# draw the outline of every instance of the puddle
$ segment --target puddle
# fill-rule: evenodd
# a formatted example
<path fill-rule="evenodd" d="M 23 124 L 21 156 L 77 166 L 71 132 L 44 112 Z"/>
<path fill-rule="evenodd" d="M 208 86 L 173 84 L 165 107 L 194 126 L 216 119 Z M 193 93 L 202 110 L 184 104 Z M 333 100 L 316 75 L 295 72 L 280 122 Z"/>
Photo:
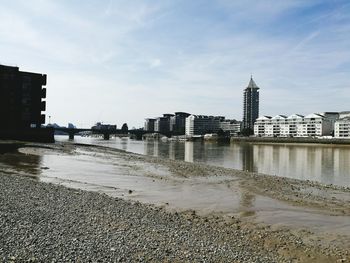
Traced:
<path fill-rule="evenodd" d="M 41 165 L 42 157 L 43 156 L 17 152 L 20 146 L 20 144 L 4 144 L 0 143 L 0 172 L 7 173 L 18 173 L 22 175 L 36 175 L 34 176 L 40 175 L 41 171 Z"/>

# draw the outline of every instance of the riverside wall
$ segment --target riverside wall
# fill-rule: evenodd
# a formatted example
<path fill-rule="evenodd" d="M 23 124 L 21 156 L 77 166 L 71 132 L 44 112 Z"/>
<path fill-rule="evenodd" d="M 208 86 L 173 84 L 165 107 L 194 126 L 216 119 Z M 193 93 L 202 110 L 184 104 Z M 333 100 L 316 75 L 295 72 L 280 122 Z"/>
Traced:
<path fill-rule="evenodd" d="M 231 137 L 230 142 L 246 142 L 267 143 L 305 143 L 326 144 L 346 145 L 350 145 L 350 139 L 349 139 L 325 138 L 296 138 L 264 137 Z"/>

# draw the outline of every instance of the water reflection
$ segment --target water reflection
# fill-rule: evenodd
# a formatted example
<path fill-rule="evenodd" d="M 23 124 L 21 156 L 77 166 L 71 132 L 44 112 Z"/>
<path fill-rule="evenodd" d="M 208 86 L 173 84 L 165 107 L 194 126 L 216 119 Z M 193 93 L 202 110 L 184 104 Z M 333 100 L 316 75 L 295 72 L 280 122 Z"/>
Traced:
<path fill-rule="evenodd" d="M 14 172 L 20 173 L 26 175 L 30 175 L 30 176 L 34 175 L 36 176 L 41 174 L 41 169 L 42 157 L 38 155 L 25 154 L 18 152 L 18 148 L 22 145 L 12 144 L 0 144 L 0 171 L 5 173 Z"/>
<path fill-rule="evenodd" d="M 184 160 L 188 162 L 192 162 L 195 160 L 193 159 L 194 153 L 194 143 L 186 143 L 185 141 L 185 158 Z"/>
<path fill-rule="evenodd" d="M 202 162 L 218 166 L 268 174 L 273 175 L 283 176 L 305 180 L 313 180 L 328 184 L 334 184 L 346 186 L 350 186 L 350 147 L 322 145 L 283 145 L 263 144 L 241 143 L 223 144 L 198 142 L 171 142 L 149 141 L 144 143 L 144 154 L 179 160 L 184 160 L 188 162 Z"/>
<path fill-rule="evenodd" d="M 128 143 L 126 138 L 121 138 L 121 149 L 123 150 L 127 150 L 127 143 Z"/>
<path fill-rule="evenodd" d="M 273 144 L 241 143 L 221 144 L 213 142 L 184 142 L 140 141 L 125 139 L 118 139 L 107 141 L 90 138 L 77 138 L 76 142 L 87 143 L 109 146 L 137 153 L 191 162 L 202 162 L 212 165 L 273 175 L 290 177 L 305 180 L 313 180 L 328 184 L 334 184 L 344 186 L 350 186 L 350 147 L 346 146 L 307 144 Z"/>
<path fill-rule="evenodd" d="M 254 151 L 253 147 L 240 147 L 241 156 L 242 156 L 241 160 L 242 164 L 242 168 L 240 169 L 247 171 L 254 171 L 254 161 L 253 163 L 254 157 Z"/>
<path fill-rule="evenodd" d="M 350 186 L 350 147 L 315 145 L 253 145 L 253 151 L 254 153 L 253 160 L 255 168 L 249 170 L 252 171 L 290 177 L 306 180 L 306 179 L 319 181 L 323 183 Z"/>
<path fill-rule="evenodd" d="M 256 212 L 254 208 L 255 200 L 256 196 L 255 195 L 251 193 L 246 191 L 242 191 L 239 203 L 239 209 L 241 212 L 242 216 L 251 216 L 256 214 Z"/>

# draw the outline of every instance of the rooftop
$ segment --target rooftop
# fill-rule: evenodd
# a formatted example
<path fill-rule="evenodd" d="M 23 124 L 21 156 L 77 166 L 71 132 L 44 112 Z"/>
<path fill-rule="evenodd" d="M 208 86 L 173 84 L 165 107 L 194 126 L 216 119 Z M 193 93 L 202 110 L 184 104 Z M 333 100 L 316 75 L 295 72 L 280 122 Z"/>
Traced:
<path fill-rule="evenodd" d="M 252 75 L 247 88 L 254 89 L 259 89 L 259 88 L 256 84 L 252 77 Z"/>

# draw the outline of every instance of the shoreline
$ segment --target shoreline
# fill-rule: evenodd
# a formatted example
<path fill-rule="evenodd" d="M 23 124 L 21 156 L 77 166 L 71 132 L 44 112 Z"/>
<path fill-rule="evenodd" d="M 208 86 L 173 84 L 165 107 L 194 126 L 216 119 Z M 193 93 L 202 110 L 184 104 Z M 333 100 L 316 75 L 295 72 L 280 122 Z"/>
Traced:
<path fill-rule="evenodd" d="M 66 224 L 75 222 L 72 227 L 78 226 L 78 230 L 88 231 L 89 235 L 79 232 L 85 240 L 68 240 L 63 236 L 55 237 L 69 243 L 67 249 L 58 249 L 58 254 L 44 257 L 45 246 L 54 246 L 57 241 L 50 239 L 44 242 L 44 248 L 33 247 L 33 257 L 38 261 L 61 259 L 68 252 L 67 260 L 77 260 L 88 241 L 99 243 L 94 234 L 99 228 L 98 224 L 89 225 L 92 221 L 78 223 L 81 217 L 91 220 L 96 217 L 96 211 L 89 215 L 90 205 L 103 200 L 102 208 L 109 218 L 107 225 L 119 225 L 111 230 L 107 227 L 104 234 L 113 236 L 116 241 L 122 239 L 119 235 L 125 236 L 124 243 L 135 247 L 135 237 L 144 247 L 137 250 L 130 250 L 126 253 L 120 250 L 121 242 L 109 249 L 103 248 L 103 254 L 96 252 L 95 259 L 105 256 L 111 261 L 117 261 L 116 252 L 127 255 L 119 260 L 123 262 L 140 260 L 167 261 L 196 261 L 207 260 L 212 261 L 263 262 L 336 262 L 348 262 L 350 253 L 349 237 L 334 234 L 321 240 L 306 228 L 277 227 L 251 220 L 248 211 L 232 216 L 223 216 L 219 213 L 201 216 L 193 210 L 181 212 L 169 209 L 166 205 L 161 207 L 153 205 L 142 204 L 137 201 L 111 197 L 100 193 L 78 190 L 41 182 L 33 179 L 12 175 L 3 175 L 6 182 L 2 180 L 0 185 L 2 194 L 1 226 L 10 223 L 17 231 L 7 232 L 0 232 L 2 241 L 10 239 L 10 243 L 23 234 L 21 228 L 33 219 L 27 217 L 33 212 L 45 211 L 57 218 L 62 211 L 70 211 L 72 218 L 62 219 L 55 228 L 55 234 L 67 233 Z M 350 189 L 287 178 L 256 174 L 202 164 L 171 160 L 131 153 L 111 148 L 100 146 L 57 144 L 44 146 L 45 151 L 59 151 L 69 156 L 79 147 L 109 156 L 114 153 L 133 165 L 142 162 L 150 165 L 165 166 L 179 178 L 211 178 L 219 176 L 238 177 L 240 186 L 251 194 L 258 194 L 280 200 L 300 207 L 321 209 L 325 213 L 340 216 L 350 216 Z M 11 245 L 0 251 L 0 258 L 7 262 L 13 257 L 19 261 L 30 258 L 31 252 Z M 172 223 L 180 219 L 179 229 L 186 228 L 184 235 L 190 237 L 192 244 L 190 253 L 181 245 L 183 241 L 180 236 L 173 235 Z M 121 227 L 117 222 L 121 216 L 113 210 L 131 211 L 132 221 L 136 219 L 129 228 Z M 41 219 L 37 222 L 31 222 L 31 229 L 37 227 L 41 224 L 47 225 L 56 224 L 57 220 L 52 223 L 50 218 Z M 157 246 L 151 248 L 142 239 L 147 238 L 159 244 L 161 239 L 164 249 Z M 70 202 L 57 203 L 57 199 L 65 198 L 68 200 L 77 196 L 82 196 L 78 203 Z M 166 217 L 161 226 L 157 221 L 149 221 L 149 212 L 155 217 Z M 16 218 L 18 206 L 25 209 L 28 215 Z M 152 230 L 166 227 L 167 231 L 158 233 L 155 241 Z M 175 240 L 170 248 L 167 243 L 168 231 Z M 36 190 L 28 192 L 29 198 L 20 189 L 32 189 Z M 24 238 L 21 244 L 32 243 L 32 239 Z M 136 227 L 137 234 L 129 234 L 130 228 Z M 141 225 L 146 216 L 146 226 L 151 225 L 148 230 Z M 205 241 L 203 246 L 197 236 L 198 232 Z M 124 217 L 122 221 L 128 225 L 130 217 Z M 239 241 L 242 235 L 248 238 L 243 242 Z M 75 244 L 79 246 L 78 252 L 74 251 Z M 40 232 L 38 239 L 42 238 L 45 233 Z M 14 251 L 22 251 L 17 255 L 12 255 Z M 155 248 L 160 249 L 161 253 L 155 252 Z M 217 249 L 210 253 L 212 246 Z M 95 257 L 86 251 L 88 256 Z M 30 143 L 28 147 L 36 146 Z M 251 251 L 248 256 L 246 251 Z M 50 202 L 54 201 L 54 207 Z"/>
<path fill-rule="evenodd" d="M 235 261 L 245 262 L 348 262 L 348 252 L 329 247 L 319 252 L 319 245 L 312 244 L 312 240 L 305 238 L 308 234 L 306 230 L 292 231 L 285 229 L 273 229 L 268 226 L 246 222 L 239 218 L 232 218 L 228 221 L 218 216 L 198 216 L 192 211 L 170 213 L 161 208 L 111 197 L 104 194 L 68 188 L 62 186 L 39 182 L 29 178 L 11 175 L 2 175 L 0 201 L 2 208 L 0 220 L 2 228 L 1 240 L 4 244 L 0 251 L 0 258 L 5 261 L 21 262 L 27 259 L 31 262 L 54 261 L 90 261 L 99 260 L 103 262 L 111 261 L 122 262 L 149 261 L 194 262 L 205 260 L 219 262 Z M 20 188 L 26 188 L 30 192 L 24 193 Z"/>
<path fill-rule="evenodd" d="M 329 139 L 309 138 L 294 138 L 272 137 L 231 137 L 230 142 L 238 142 L 259 143 L 284 144 L 316 144 L 335 145 L 339 145 L 350 146 L 350 139 L 341 139 L 333 138 Z"/>

